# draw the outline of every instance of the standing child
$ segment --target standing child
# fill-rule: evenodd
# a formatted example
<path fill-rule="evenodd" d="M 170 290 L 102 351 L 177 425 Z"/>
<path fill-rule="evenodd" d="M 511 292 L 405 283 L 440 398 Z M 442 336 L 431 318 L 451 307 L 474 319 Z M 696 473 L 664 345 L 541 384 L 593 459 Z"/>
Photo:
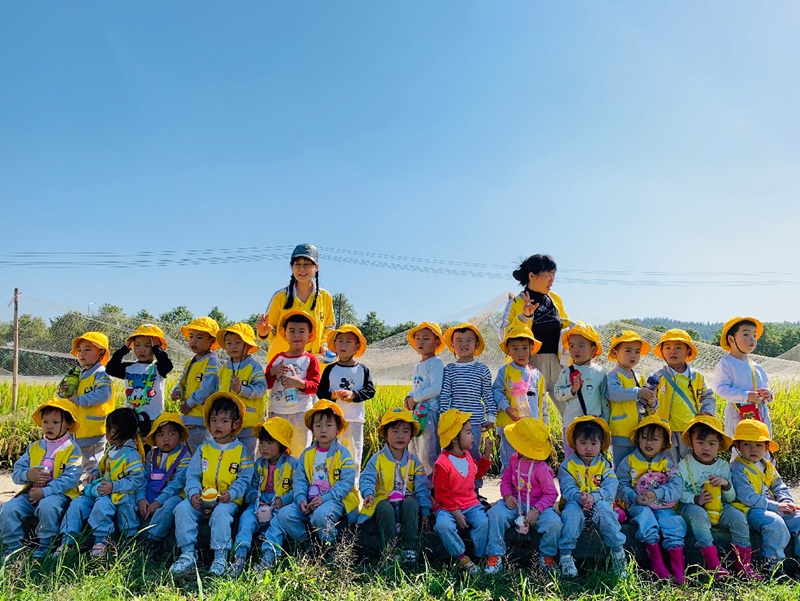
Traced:
<path fill-rule="evenodd" d="M 337 361 L 326 366 L 322 374 L 317 394 L 318 398 L 332 400 L 341 408 L 348 427 L 341 436 L 340 440 L 350 451 L 359 470 L 362 464 L 363 448 L 363 429 L 365 418 L 365 401 L 372 399 L 376 391 L 367 366 L 354 360 L 364 354 L 367 343 L 360 330 L 355 326 L 347 324 L 329 333 L 327 343 L 336 353 Z"/>
<path fill-rule="evenodd" d="M 39 558 L 46 556 L 49 551 L 52 540 L 58 535 L 61 520 L 71 500 L 78 497 L 78 486 L 81 476 L 81 451 L 69 436 L 81 427 L 74 419 L 75 406 L 66 399 L 56 398 L 43 404 L 32 414 L 33 421 L 42 428 L 42 439 L 30 444 L 23 455 L 15 462 L 12 477 L 14 484 L 23 485 L 22 492 L 0 506 L 0 533 L 4 557 L 21 548 L 23 536 L 22 520 L 32 516 L 38 519 L 36 531 L 39 541 L 32 556 Z"/>
<path fill-rule="evenodd" d="M 420 522 L 424 531 L 429 529 L 431 506 L 430 482 L 419 459 L 407 450 L 412 437 L 419 433 L 420 426 L 408 409 L 395 408 L 384 413 L 377 434 L 386 440 L 386 446 L 371 457 L 361 476 L 360 488 L 364 503 L 358 522 L 363 523 L 374 517 L 384 548 L 399 535 L 399 543 L 402 550 L 401 559 L 405 562 L 416 562 L 420 541 Z"/>
<path fill-rule="evenodd" d="M 216 335 L 217 344 L 224 348 L 229 358 L 219 369 L 218 391 L 227 392 L 238 396 L 245 408 L 242 429 L 237 437 L 245 446 L 251 455 L 255 454 L 258 439 L 254 434 L 253 428 L 263 420 L 265 411 L 264 396 L 267 390 L 267 385 L 263 366 L 252 357 L 259 350 L 252 327 L 248 324 L 239 322 L 227 328 L 220 329 Z"/>
<path fill-rule="evenodd" d="M 505 439 L 515 451 L 510 457 L 508 464 L 502 472 L 500 490 L 502 497 L 488 512 L 489 532 L 487 548 L 488 558 L 487 573 L 496 573 L 502 570 L 502 556 L 506 553 L 505 534 L 513 522 L 518 533 L 525 534 L 532 528 L 542 534 L 539 549 L 539 565 L 542 570 L 548 572 L 556 568 L 555 556 L 558 552 L 558 543 L 563 523 L 553 507 L 558 497 L 553 470 L 548 464 L 552 451 L 546 425 L 539 419 L 525 417 L 505 427 Z"/>
<path fill-rule="evenodd" d="M 658 579 L 669 579 L 671 574 L 678 585 L 682 585 L 685 579 L 684 542 L 686 527 L 684 520 L 676 514 L 674 508 L 682 492 L 682 479 L 674 464 L 665 452 L 670 446 L 671 434 L 668 423 L 654 414 L 643 418 L 629 436 L 636 446 L 635 450 L 623 458 L 616 471 L 619 483 L 617 495 L 626 506 L 628 514 L 637 526 L 636 539 L 644 544 L 651 568 Z M 665 566 L 659 543 L 661 541 L 669 559 L 670 569 Z"/>
<path fill-rule="evenodd" d="M 473 460 L 477 462 L 481 458 L 480 445 L 482 432 L 493 428 L 497 418 L 497 410 L 492 389 L 492 379 L 490 370 L 486 365 L 474 359 L 484 351 L 485 345 L 482 335 L 476 326 L 470 323 L 463 323 L 446 330 L 444 339 L 447 346 L 456 356 L 456 361 L 447 365 L 444 370 L 440 406 L 441 413 L 455 408 L 468 416 L 472 429 L 472 446 L 466 449 L 472 456 Z M 483 472 L 475 481 L 476 492 L 480 492 Z"/>
<path fill-rule="evenodd" d="M 157 325 L 145 324 L 138 327 L 126 340 L 125 344 L 112 355 L 106 367 L 108 374 L 113 377 L 125 380 L 126 405 L 137 411 L 146 413 L 152 423 L 160 416 L 164 409 L 164 387 L 166 377 L 174 367 L 166 352 L 167 344 L 163 331 Z M 122 359 L 132 350 L 136 358 L 137 362 L 127 362 Z"/>
<path fill-rule="evenodd" d="M 305 413 L 313 407 L 320 380 L 319 362 L 315 356 L 305 350 L 306 345 L 315 335 L 315 324 L 311 315 L 302 311 L 287 311 L 280 325 L 280 334 L 288 343 L 289 349 L 274 356 L 266 368 L 267 383 L 270 390 L 269 405 L 269 417 L 282 417 L 291 423 L 294 432 L 290 447 L 291 455 L 298 458 L 310 441 L 310 432 L 305 426 Z"/>
<path fill-rule="evenodd" d="M 441 414 L 438 429 L 442 453 L 435 463 L 433 479 L 435 520 L 434 529 L 441 539 L 450 556 L 455 557 L 460 567 L 471 574 L 478 574 L 481 570 L 465 552 L 465 546 L 457 530 L 470 528 L 475 557 L 480 558 L 485 555 L 489 524 L 486 514 L 475 490 L 475 481 L 484 475 L 491 465 L 492 443 L 490 438 L 485 438 L 485 450 L 476 465 L 469 451 L 475 447 L 474 434 L 475 428 L 470 422 L 470 414 L 452 408 Z"/>
<path fill-rule="evenodd" d="M 611 549 L 612 571 L 620 578 L 627 578 L 627 562 L 623 546 L 626 538 L 621 532 L 618 516 L 612 507 L 618 485 L 618 480 L 610 464 L 603 455 L 610 446 L 610 431 L 607 424 L 603 419 L 590 415 L 576 417 L 566 430 L 566 440 L 574 450 L 574 454 L 563 462 L 559 468 L 558 477 L 562 498 L 565 503 L 561 516 L 563 527 L 559 541 L 561 574 L 566 578 L 575 578 L 578 572 L 571 553 L 576 547 L 578 538 L 584 528 L 585 520 L 589 519 L 597 526 L 604 544 Z"/>
<path fill-rule="evenodd" d="M 629 438 L 642 416 L 654 413 L 656 402 L 655 390 L 647 387 L 644 376 L 636 373 L 634 369 L 642 357 L 650 352 L 650 345 L 637 333 L 631 330 L 625 330 L 612 337 L 608 359 L 618 364 L 607 374 L 607 392 L 610 409 L 609 425 L 612 437 L 612 458 L 615 469 L 624 457 L 632 452 L 635 447 Z"/>
<path fill-rule="evenodd" d="M 412 388 L 404 403 L 406 409 L 412 412 L 420 427 L 419 434 L 414 437 L 409 446 L 409 450 L 420 459 L 429 477 L 433 474 L 433 467 L 440 452 L 437 429 L 438 425 L 439 405 L 443 379 L 444 365 L 438 355 L 446 347 L 441 329 L 436 323 L 422 322 L 408 332 L 407 339 L 412 348 L 420 355 L 420 361 L 415 365 L 412 376 Z"/>
<path fill-rule="evenodd" d="M 212 439 L 204 422 L 204 408 L 206 400 L 217 390 L 219 363 L 217 356 L 213 351 L 220 348 L 215 338 L 219 327 L 216 321 L 209 317 L 200 317 L 180 329 L 195 357 L 186 362 L 183 372 L 171 395 L 172 400 L 181 401 L 179 409 L 189 433 L 187 444 L 193 454 L 200 445 Z"/>

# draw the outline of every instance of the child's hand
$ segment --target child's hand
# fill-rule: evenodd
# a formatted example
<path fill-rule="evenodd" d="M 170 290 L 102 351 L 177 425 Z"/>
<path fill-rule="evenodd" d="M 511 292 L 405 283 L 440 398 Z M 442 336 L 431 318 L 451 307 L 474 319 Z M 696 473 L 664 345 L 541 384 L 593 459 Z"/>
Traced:
<path fill-rule="evenodd" d="M 457 510 L 454 510 L 450 512 L 454 518 L 456 522 L 457 527 L 461 529 L 468 529 L 468 524 L 465 517 L 461 511 Z"/>
<path fill-rule="evenodd" d="M 148 513 L 148 506 L 149 504 L 146 499 L 141 499 L 137 504 L 138 511 L 140 515 L 143 519 L 147 519 Z"/>
<path fill-rule="evenodd" d="M 731 484 L 728 480 L 721 476 L 715 475 L 711 475 L 708 480 L 711 485 L 718 486 L 725 490 L 729 489 Z"/>
<path fill-rule="evenodd" d="M 173 390 L 170 396 L 172 400 L 176 401 L 181 399 L 181 392 L 178 390 Z"/>
<path fill-rule="evenodd" d="M 192 408 L 186 402 L 182 402 L 179 408 L 179 411 L 184 415 L 186 415 L 191 412 Z"/>
<path fill-rule="evenodd" d="M 371 495 L 367 495 L 364 499 L 364 505 L 367 509 L 373 505 L 375 499 L 374 495 L 370 494 Z"/>
<path fill-rule="evenodd" d="M 578 372 L 573 373 L 577 376 L 571 379 L 571 387 L 570 389 L 572 394 L 575 395 L 581 388 L 583 383 L 582 378 Z"/>
<path fill-rule="evenodd" d="M 305 389 L 306 383 L 304 380 L 294 376 L 284 376 L 281 378 L 281 382 L 284 388 L 290 388 Z"/>
<path fill-rule="evenodd" d="M 155 513 L 161 506 L 161 505 L 158 501 L 154 501 L 148 505 L 147 514 L 146 518 L 151 518 Z"/>
<path fill-rule="evenodd" d="M 771 403 L 774 397 L 772 391 L 764 388 L 760 388 L 756 391 L 760 399 L 767 403 Z"/>
<path fill-rule="evenodd" d="M 517 409 L 514 408 L 510 406 L 504 410 L 507 415 L 514 421 L 519 421 L 520 419 Z"/>
<path fill-rule="evenodd" d="M 647 492 L 652 492 L 650 491 L 646 491 L 642 493 L 641 493 L 636 496 L 635 501 L 638 505 L 643 505 L 641 506 L 649 505 L 651 502 L 647 494 Z"/>
<path fill-rule="evenodd" d="M 113 491 L 113 483 L 106 481 L 100 484 L 97 488 L 98 495 L 102 496 L 106 496 L 110 495 Z"/>
<path fill-rule="evenodd" d="M 60 395 L 64 395 L 63 394 L 67 389 L 69 385 L 67 382 L 62 382 L 58 389 Z"/>
<path fill-rule="evenodd" d="M 43 488 L 39 487 L 34 487 L 30 489 L 28 494 L 28 498 L 31 503 L 34 504 L 38 503 L 44 496 L 44 492 Z"/>
<path fill-rule="evenodd" d="M 268 316 L 265 314 L 261 314 L 256 324 L 256 329 L 259 337 L 264 338 L 271 332 L 272 328 L 268 320 Z"/>
<path fill-rule="evenodd" d="M 230 383 L 231 389 L 233 392 L 240 393 L 242 389 L 241 379 L 237 376 L 232 376 Z"/>
<path fill-rule="evenodd" d="M 298 503 L 299 508 L 304 515 L 308 515 L 310 512 L 307 501 L 300 501 L 299 505 Z"/>
<path fill-rule="evenodd" d="M 430 529 L 430 516 L 424 514 L 421 518 L 421 527 L 423 532 L 428 532 Z"/>
<path fill-rule="evenodd" d="M 491 460 L 491 458 L 494 446 L 493 439 L 489 436 L 484 436 L 483 438 L 484 446 L 483 457 L 487 459 L 487 460 Z"/>
<path fill-rule="evenodd" d="M 99 476 L 90 473 L 85 476 L 85 483 L 87 484 L 93 482 Z"/>
<path fill-rule="evenodd" d="M 314 511 L 315 510 L 322 505 L 323 501 L 322 497 L 316 497 L 308 503 L 308 507 L 310 511 Z"/>
<path fill-rule="evenodd" d="M 26 473 L 26 479 L 30 482 L 37 484 L 43 484 L 47 483 L 49 479 L 49 475 L 44 470 L 41 466 L 37 466 L 28 470 Z"/>
<path fill-rule="evenodd" d="M 277 510 L 281 509 L 283 505 L 283 501 L 280 497 L 276 496 L 275 500 L 273 502 L 273 507 L 276 511 Z"/>
<path fill-rule="evenodd" d="M 786 514 L 790 514 L 794 513 L 797 509 L 794 503 L 785 501 L 779 503 L 779 513 Z"/>
<path fill-rule="evenodd" d="M 747 395 L 747 402 L 751 404 L 755 404 L 759 402 L 760 398 L 757 391 L 750 391 Z"/>
<path fill-rule="evenodd" d="M 503 497 L 503 501 L 508 509 L 515 509 L 518 504 L 518 499 L 514 495 L 508 494 Z"/>
<path fill-rule="evenodd" d="M 218 498 L 218 502 L 223 503 L 227 503 L 231 502 L 231 496 L 228 490 L 226 490 L 219 494 Z"/>
<path fill-rule="evenodd" d="M 289 367 L 284 364 L 274 364 L 270 371 L 270 375 L 276 379 L 281 377 L 289 371 Z"/>
<path fill-rule="evenodd" d="M 648 388 L 643 387 L 639 389 L 639 397 L 647 402 L 649 406 L 653 406 L 655 404 L 656 396 L 656 392 Z"/>
<path fill-rule="evenodd" d="M 191 504 L 194 509 L 199 510 L 201 506 L 201 495 L 199 494 L 195 494 L 191 496 Z"/>
<path fill-rule="evenodd" d="M 338 399 L 347 402 L 353 402 L 355 398 L 355 392 L 348 390 L 338 390 Z"/>
<path fill-rule="evenodd" d="M 524 524 L 530 527 L 534 526 L 536 523 L 540 514 L 539 510 L 534 507 L 529 510 L 525 516 L 524 520 Z"/>
<path fill-rule="evenodd" d="M 580 506 L 584 509 L 588 510 L 592 508 L 594 504 L 594 499 L 592 495 L 585 492 L 581 492 L 579 496 L 578 502 Z"/>
<path fill-rule="evenodd" d="M 700 506 L 704 506 L 712 500 L 712 496 L 710 492 L 704 489 L 703 492 L 695 496 L 695 504 Z"/>
<path fill-rule="evenodd" d="M 539 303 L 532 303 L 529 293 L 527 291 L 523 291 L 521 296 L 524 302 L 523 309 L 523 314 L 527 317 L 531 318 L 534 314 L 535 310 L 539 307 Z"/>
<path fill-rule="evenodd" d="M 495 425 L 495 423 L 491 422 L 484 422 L 481 427 L 481 432 L 485 433 L 491 430 Z"/>
<path fill-rule="evenodd" d="M 408 411 L 413 411 L 415 407 L 415 403 L 413 397 L 409 395 L 405 397 L 404 404 L 405 409 L 410 410 Z"/>

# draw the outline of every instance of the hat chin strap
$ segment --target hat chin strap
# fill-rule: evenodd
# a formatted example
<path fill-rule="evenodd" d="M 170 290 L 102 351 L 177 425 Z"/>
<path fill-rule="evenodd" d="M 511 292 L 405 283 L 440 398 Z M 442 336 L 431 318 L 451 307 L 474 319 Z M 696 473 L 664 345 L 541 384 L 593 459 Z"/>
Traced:
<path fill-rule="evenodd" d="M 64 430 L 64 425 L 62 422 L 61 429 L 59 435 L 54 438 L 51 438 L 46 435 L 45 434 L 45 438 L 49 441 L 56 441 L 61 439 L 65 437 L 68 433 L 68 426 L 66 430 Z"/>

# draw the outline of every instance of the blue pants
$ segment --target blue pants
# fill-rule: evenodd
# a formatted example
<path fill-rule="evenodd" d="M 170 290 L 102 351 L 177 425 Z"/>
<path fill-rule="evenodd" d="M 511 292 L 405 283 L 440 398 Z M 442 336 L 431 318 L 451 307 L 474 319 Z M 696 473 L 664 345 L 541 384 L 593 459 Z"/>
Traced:
<path fill-rule="evenodd" d="M 440 509 L 436 513 L 436 517 L 434 529 L 441 539 L 445 548 L 451 556 L 456 557 L 465 554 L 465 545 L 458 533 L 455 519 L 449 511 Z M 473 543 L 475 556 L 480 558 L 485 555 L 488 539 L 489 521 L 482 505 L 478 504 L 462 511 L 471 530 L 470 537 Z"/>
<path fill-rule="evenodd" d="M 212 438 L 207 428 L 203 425 L 189 425 L 187 427 L 189 434 L 186 442 L 192 454 L 194 454 L 198 447 L 207 442 L 211 441 Z"/>
<path fill-rule="evenodd" d="M 800 533 L 800 513 L 788 514 L 780 514 L 775 512 L 751 508 L 746 514 L 749 525 L 760 532 L 762 536 L 762 553 L 765 559 L 785 559 L 785 548 L 792 537 L 794 538 L 794 555 L 800 557 L 800 545 L 798 539 L 798 533 Z"/>
<path fill-rule="evenodd" d="M 634 451 L 635 447 L 631 444 L 617 443 L 612 440 L 611 448 L 612 454 L 612 461 L 615 471 L 623 459 Z"/>
<path fill-rule="evenodd" d="M 265 535 L 265 539 L 261 547 L 262 557 L 267 559 L 268 563 L 273 563 L 278 555 L 283 549 L 282 547 L 284 539 L 284 531 L 281 526 L 280 521 L 275 514 L 270 522 Z M 295 503 L 284 507 L 280 511 L 284 511 L 289 507 L 294 507 Z"/>
<path fill-rule="evenodd" d="M 605 501 L 596 501 L 591 514 L 591 520 L 597 527 L 604 544 L 611 549 L 621 548 L 625 542 L 625 537 L 622 533 L 617 514 L 612 508 L 611 504 Z M 563 527 L 559 542 L 559 549 L 570 554 L 576 547 L 577 541 L 585 526 L 585 516 L 582 507 L 575 501 L 568 501 L 564 507 L 561 518 Z"/>
<path fill-rule="evenodd" d="M 470 422 L 472 432 L 474 439 L 473 446 L 468 450 L 476 463 L 478 462 L 481 456 L 480 445 L 482 437 L 482 424 L 475 424 Z M 475 479 L 475 489 L 478 490 L 482 487 L 483 481 L 482 479 Z"/>
<path fill-rule="evenodd" d="M 306 525 L 310 523 L 312 527 L 317 533 L 321 541 L 325 543 L 334 543 L 337 535 L 336 524 L 345 514 L 343 502 L 330 500 L 323 503 L 309 515 L 303 514 L 297 503 L 293 503 L 281 509 L 278 518 L 279 526 L 283 533 L 298 541 L 305 541 L 308 537 Z"/>
<path fill-rule="evenodd" d="M 191 500 L 188 498 L 181 501 L 176 507 L 174 512 L 176 540 L 178 547 L 183 551 L 193 551 L 197 542 L 198 532 L 198 523 L 201 518 L 202 512 L 192 506 Z M 210 540 L 210 548 L 216 552 L 228 551 L 231 546 L 231 525 L 240 506 L 232 502 L 227 503 L 218 503 L 214 509 L 209 519 L 209 525 L 211 533 Z"/>
<path fill-rule="evenodd" d="M 237 534 L 234 543 L 234 550 L 237 556 L 247 556 L 251 548 L 254 535 L 258 532 L 267 529 L 272 522 L 277 522 L 278 510 L 273 508 L 273 516 L 269 523 L 259 523 L 255 511 L 259 504 L 258 499 L 256 502 L 248 505 L 244 508 L 240 516 Z"/>
<path fill-rule="evenodd" d="M 163 540 L 167 535 L 172 527 L 174 522 L 174 511 L 178 504 L 184 499 L 179 495 L 174 495 L 166 500 L 164 504 L 155 512 L 146 525 L 145 537 L 157 541 Z"/>
<path fill-rule="evenodd" d="M 504 433 L 505 426 L 496 427 L 496 432 L 500 440 L 499 449 L 499 453 L 502 467 L 501 474 L 507 468 L 510 458 L 516 451 L 508 441 Z"/>
<path fill-rule="evenodd" d="M 39 539 L 39 545 L 48 546 L 52 538 L 58 535 L 61 521 L 70 500 L 66 495 L 58 494 L 52 494 L 42 498 L 37 504 L 32 504 L 28 499 L 27 493 L 23 493 L 0 505 L 0 535 L 2 539 L 2 544 L 6 551 L 12 551 L 21 547 L 23 536 L 22 520 L 32 516 L 38 518 L 36 533 Z"/>
<path fill-rule="evenodd" d="M 136 535 L 139 525 L 138 517 L 132 495 L 126 495 L 116 506 L 111 499 L 111 495 L 95 498 L 80 496 L 71 502 L 62 521 L 61 532 L 65 535 L 74 538 L 78 536 L 87 520 L 95 538 L 99 541 L 112 535 L 115 530 L 115 517 L 117 527 L 126 536 L 132 537 Z"/>
<path fill-rule="evenodd" d="M 256 452 L 258 444 L 258 438 L 252 434 L 252 428 L 244 428 L 237 437 L 236 436 L 237 440 L 243 444 L 254 458 L 258 456 Z"/>
<path fill-rule="evenodd" d="M 635 503 L 628 508 L 628 515 L 637 524 L 636 539 L 641 542 L 648 544 L 658 543 L 660 537 L 663 541 L 664 550 L 683 546 L 686 533 L 686 522 L 671 508 L 655 509 Z"/>
<path fill-rule="evenodd" d="M 693 504 L 681 505 L 681 514 L 687 525 L 692 530 L 698 549 L 712 546 L 714 542 L 711 532 L 712 527 L 709 516 L 705 509 L 701 506 Z M 723 509 L 720 516 L 719 527 L 729 531 L 731 535 L 731 543 L 736 546 L 751 548 L 750 529 L 745 514 L 731 505 L 723 502 Z"/>
<path fill-rule="evenodd" d="M 489 524 L 489 532 L 486 550 L 487 554 L 501 556 L 506 553 L 505 533 L 518 516 L 518 509 L 509 509 L 501 499 L 487 513 Z M 539 549 L 541 556 L 552 557 L 558 554 L 558 542 L 562 529 L 561 519 L 553 508 L 548 507 L 539 516 L 533 528 L 542 535 Z M 523 507 L 523 515 L 527 513 L 527 509 Z"/>

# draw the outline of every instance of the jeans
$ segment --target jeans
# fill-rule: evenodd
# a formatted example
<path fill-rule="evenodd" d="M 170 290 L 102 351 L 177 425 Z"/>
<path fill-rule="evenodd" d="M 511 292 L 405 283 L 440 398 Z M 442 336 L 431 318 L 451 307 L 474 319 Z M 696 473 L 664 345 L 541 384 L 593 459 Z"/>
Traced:
<path fill-rule="evenodd" d="M 120 531 L 124 536 L 131 537 L 136 536 L 139 526 L 139 518 L 136 511 L 136 507 L 133 494 L 126 494 L 117 504 L 113 503 L 110 495 L 100 497 L 96 499 L 88 517 L 88 522 L 97 541 L 110 537 L 115 532 L 115 520 Z"/>
<path fill-rule="evenodd" d="M 478 462 L 481 456 L 480 447 L 482 436 L 482 424 L 474 424 L 470 422 L 472 432 L 474 439 L 473 446 L 468 451 L 476 463 Z M 483 479 L 475 479 L 475 489 L 479 491 L 483 483 Z"/>
<path fill-rule="evenodd" d="M 705 509 L 701 506 L 693 504 L 686 504 L 681 506 L 681 514 L 687 525 L 692 531 L 698 548 L 703 548 L 715 545 L 711 531 L 712 527 L 709 516 Z M 746 516 L 743 512 L 729 504 L 724 503 L 719 522 L 720 527 L 729 531 L 731 535 L 731 543 L 736 546 L 751 548 L 750 529 Z"/>
<path fill-rule="evenodd" d="M 434 529 L 441 539 L 446 550 L 453 558 L 465 554 L 465 545 L 458 533 L 456 522 L 452 514 L 448 511 L 441 509 L 437 511 Z M 475 556 L 484 557 L 488 538 L 489 522 L 482 505 L 478 504 L 462 511 L 471 530 L 470 536 L 473 543 Z"/>
<path fill-rule="evenodd" d="M 212 438 L 208 430 L 205 426 L 195 425 L 189 425 L 187 428 L 189 433 L 187 441 L 186 441 L 193 456 L 194 452 L 203 444 L 212 440 Z"/>
<path fill-rule="evenodd" d="M 624 458 L 633 452 L 636 448 L 632 445 L 617 444 L 612 442 L 611 448 L 612 454 L 612 461 L 614 469 L 616 469 Z"/>
<path fill-rule="evenodd" d="M 51 539 L 58 535 L 62 517 L 70 501 L 68 496 L 60 494 L 52 494 L 42 498 L 38 503 L 32 504 L 28 499 L 27 492 L 11 499 L 0 506 L 0 536 L 2 536 L 2 544 L 6 551 L 10 551 L 20 548 L 24 534 L 22 526 L 22 520 L 29 517 L 34 516 L 39 520 L 36 530 L 40 545 L 49 545 Z"/>
<path fill-rule="evenodd" d="M 178 504 L 183 500 L 180 494 L 167 498 L 163 506 L 159 507 L 146 524 L 145 537 L 158 541 L 163 540 L 168 534 L 174 523 L 174 511 Z"/>
<path fill-rule="evenodd" d="M 259 522 L 257 517 L 255 511 L 259 505 L 259 499 L 255 502 L 247 505 L 243 510 L 240 516 L 238 529 L 234 544 L 234 550 L 237 556 L 246 556 L 249 552 L 251 548 L 253 538 L 257 532 L 267 529 L 273 522 L 277 523 L 279 510 L 273 508 L 273 514 L 270 522 L 264 523 Z M 282 535 L 280 541 L 282 544 Z"/>
<path fill-rule="evenodd" d="M 258 443 L 258 439 L 253 434 L 251 428 L 244 428 L 240 434 L 235 438 L 243 444 L 250 454 L 251 456 L 256 457 L 256 451 Z"/>
<path fill-rule="evenodd" d="M 415 455 L 421 461 L 428 476 L 432 476 L 434 464 L 441 452 L 437 431 L 438 427 L 438 410 L 429 409 L 426 425 L 419 436 L 412 438 L 409 447 L 410 452 Z"/>
<path fill-rule="evenodd" d="M 681 516 L 677 515 L 672 508 L 655 509 L 634 503 L 628 509 L 628 513 L 631 519 L 637 524 L 636 539 L 641 542 L 648 544 L 658 543 L 660 537 L 663 541 L 664 550 L 683 546 L 686 533 L 686 524 Z"/>
<path fill-rule="evenodd" d="M 780 514 L 775 512 L 751 508 L 747 513 L 747 521 L 752 528 L 761 532 L 762 538 L 762 553 L 765 559 L 785 559 L 785 548 L 792 537 L 794 538 L 794 555 L 800 557 L 800 545 L 798 541 L 798 533 L 800 533 L 800 513 L 796 512 L 792 514 Z"/>
<path fill-rule="evenodd" d="M 231 525 L 240 506 L 232 502 L 218 503 L 214 509 L 209 519 L 210 533 L 210 548 L 214 551 L 228 551 L 231 546 Z M 198 535 L 198 523 L 201 517 L 201 511 L 193 507 L 189 498 L 181 501 L 174 510 L 176 542 L 181 550 L 194 550 Z"/>
<path fill-rule="evenodd" d="M 92 469 L 98 465 L 103 453 L 105 449 L 105 441 L 92 444 L 81 445 L 81 441 L 77 438 L 76 442 L 82 454 L 82 476 L 85 476 L 90 473 Z"/>
<path fill-rule="evenodd" d="M 618 518 L 610 503 L 606 501 L 597 501 L 590 513 L 592 522 L 597 526 L 604 544 L 611 549 L 621 548 L 625 542 L 625 537 L 622 533 Z M 577 541 L 584 528 L 585 518 L 583 508 L 575 501 L 568 501 L 564 507 L 561 518 L 563 527 L 559 542 L 559 549 L 570 554 L 576 547 Z"/>
<path fill-rule="evenodd" d="M 503 500 L 499 500 L 489 511 L 487 515 L 489 522 L 489 534 L 486 550 L 487 554 L 501 556 L 506 554 L 505 533 L 518 517 L 518 509 L 508 509 Z M 548 507 L 539 516 L 533 528 L 542 535 L 539 549 L 541 556 L 552 557 L 558 554 L 558 543 L 562 530 L 562 524 L 561 519 L 552 507 Z M 527 513 L 526 508 L 523 507 L 523 516 Z"/>
<path fill-rule="evenodd" d="M 303 514 L 296 502 L 281 509 L 278 518 L 281 530 L 295 540 L 302 541 L 306 540 L 308 536 L 306 525 L 310 523 L 312 527 L 317 533 L 321 541 L 325 543 L 334 543 L 337 535 L 336 524 L 345 514 L 343 502 L 330 500 L 323 503 L 309 515 Z"/>

